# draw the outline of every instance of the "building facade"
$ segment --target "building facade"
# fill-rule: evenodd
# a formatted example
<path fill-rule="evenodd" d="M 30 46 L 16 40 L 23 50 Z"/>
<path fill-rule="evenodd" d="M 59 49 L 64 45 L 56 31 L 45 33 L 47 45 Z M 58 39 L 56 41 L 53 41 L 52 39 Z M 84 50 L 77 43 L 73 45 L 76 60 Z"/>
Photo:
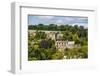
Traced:
<path fill-rule="evenodd" d="M 74 48 L 74 43 L 75 45 L 74 41 L 56 41 L 55 44 L 56 47 L 60 49 L 73 48 Z"/>

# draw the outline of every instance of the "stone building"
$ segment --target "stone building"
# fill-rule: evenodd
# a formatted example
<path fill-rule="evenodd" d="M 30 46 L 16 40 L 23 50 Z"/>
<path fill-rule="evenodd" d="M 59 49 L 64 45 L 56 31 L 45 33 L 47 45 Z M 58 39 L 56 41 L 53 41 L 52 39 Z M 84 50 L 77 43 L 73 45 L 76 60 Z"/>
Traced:
<path fill-rule="evenodd" d="M 52 40 L 56 40 L 56 38 L 55 34 L 57 33 L 53 32 L 49 32 L 48 34 L 47 32 L 47 36 L 48 40 L 50 37 Z"/>
<path fill-rule="evenodd" d="M 56 41 L 55 46 L 60 49 L 73 48 L 75 43 L 74 41 Z"/>
<path fill-rule="evenodd" d="M 33 38 L 36 34 L 37 33 L 32 30 L 28 30 L 28 34 L 29 36 L 33 36 Z"/>
<path fill-rule="evenodd" d="M 45 33 L 47 37 L 47 39 L 50 39 L 55 40 L 55 46 L 60 49 L 73 48 L 75 46 L 75 42 L 73 41 L 64 40 L 63 38 L 63 34 L 61 32 L 55 31 L 45 31 Z M 36 31 L 30 30 L 28 31 L 31 37 L 31 35 L 34 36 L 36 35 Z M 44 32 L 44 31 L 43 30 L 43 32 Z"/>

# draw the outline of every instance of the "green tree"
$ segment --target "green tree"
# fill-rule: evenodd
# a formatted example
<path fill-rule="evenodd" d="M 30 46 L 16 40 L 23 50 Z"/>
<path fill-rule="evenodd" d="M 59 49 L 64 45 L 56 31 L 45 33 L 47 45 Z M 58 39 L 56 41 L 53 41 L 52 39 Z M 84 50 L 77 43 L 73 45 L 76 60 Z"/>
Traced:
<path fill-rule="evenodd" d="M 63 59 L 63 55 L 62 52 L 58 51 L 52 55 L 52 59 Z"/>

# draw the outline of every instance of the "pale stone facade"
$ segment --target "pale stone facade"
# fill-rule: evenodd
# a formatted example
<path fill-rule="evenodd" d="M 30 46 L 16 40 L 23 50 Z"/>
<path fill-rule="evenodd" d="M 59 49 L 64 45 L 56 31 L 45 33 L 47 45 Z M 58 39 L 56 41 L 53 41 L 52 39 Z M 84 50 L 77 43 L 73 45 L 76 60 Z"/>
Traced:
<path fill-rule="evenodd" d="M 56 41 L 55 46 L 56 44 L 56 47 L 60 49 L 73 48 L 74 46 L 74 41 Z"/>
<path fill-rule="evenodd" d="M 47 36 L 48 40 L 50 37 L 52 40 L 56 40 L 55 36 L 56 38 L 55 33 L 56 32 L 49 32 L 48 34 L 47 32 Z"/>
<path fill-rule="evenodd" d="M 30 36 L 35 36 L 36 34 L 34 31 L 30 30 L 28 30 L 29 37 Z"/>

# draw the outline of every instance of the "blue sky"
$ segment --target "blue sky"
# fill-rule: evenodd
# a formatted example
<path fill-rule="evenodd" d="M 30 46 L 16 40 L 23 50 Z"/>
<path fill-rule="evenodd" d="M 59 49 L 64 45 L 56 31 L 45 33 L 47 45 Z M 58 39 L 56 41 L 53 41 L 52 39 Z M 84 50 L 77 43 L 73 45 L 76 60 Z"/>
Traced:
<path fill-rule="evenodd" d="M 29 15 L 28 18 L 28 25 L 40 24 L 40 23 L 49 25 L 47 24 L 59 24 L 57 25 L 64 24 L 70 24 L 75 25 L 76 24 L 84 26 L 87 26 L 88 24 L 88 17 L 72 16 L 39 16 L 33 15 Z"/>

